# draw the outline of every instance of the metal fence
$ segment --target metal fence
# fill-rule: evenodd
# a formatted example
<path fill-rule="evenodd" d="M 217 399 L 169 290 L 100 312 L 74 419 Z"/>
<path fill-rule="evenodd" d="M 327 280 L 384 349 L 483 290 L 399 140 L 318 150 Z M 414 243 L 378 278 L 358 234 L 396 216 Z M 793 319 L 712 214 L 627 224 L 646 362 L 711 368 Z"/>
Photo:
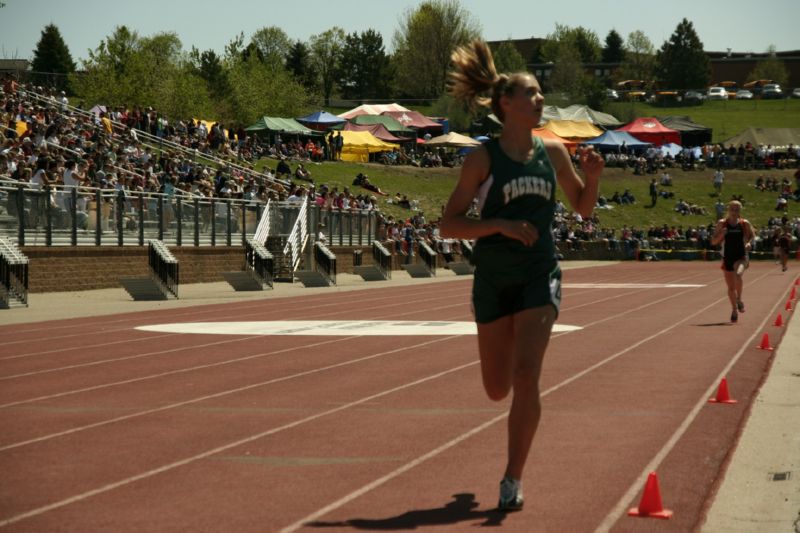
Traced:
<path fill-rule="evenodd" d="M 32 184 L 0 179 L 0 234 L 19 246 L 66 246 L 89 245 L 144 246 L 148 240 L 159 240 L 170 246 L 244 246 L 248 238 L 254 236 L 266 204 L 253 200 L 195 197 L 177 193 L 172 195 L 153 192 L 137 192 L 124 190 L 55 186 L 36 188 Z M 323 231 L 328 245 L 365 246 L 373 244 L 378 224 L 376 211 L 346 210 L 326 210 L 309 203 L 305 215 L 310 238 L 313 243 L 319 235 L 313 228 Z M 302 203 L 271 202 L 268 224 L 270 237 L 287 238 L 300 213 Z"/>

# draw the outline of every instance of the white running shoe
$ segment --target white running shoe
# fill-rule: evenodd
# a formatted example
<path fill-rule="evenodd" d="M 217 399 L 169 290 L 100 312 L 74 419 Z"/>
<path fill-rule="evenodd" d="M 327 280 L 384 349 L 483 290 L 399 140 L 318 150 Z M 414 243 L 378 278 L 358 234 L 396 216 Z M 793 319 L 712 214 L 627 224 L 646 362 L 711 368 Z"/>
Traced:
<path fill-rule="evenodd" d="M 514 511 L 522 509 L 524 501 L 523 496 L 521 482 L 506 475 L 500 482 L 500 494 L 498 506 L 498 510 L 505 511 Z"/>

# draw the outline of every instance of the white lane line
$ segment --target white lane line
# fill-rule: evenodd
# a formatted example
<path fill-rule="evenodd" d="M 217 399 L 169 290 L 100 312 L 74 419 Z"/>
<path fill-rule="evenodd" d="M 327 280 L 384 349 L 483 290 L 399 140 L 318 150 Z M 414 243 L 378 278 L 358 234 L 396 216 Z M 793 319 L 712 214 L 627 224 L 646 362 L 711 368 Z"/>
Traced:
<path fill-rule="evenodd" d="M 409 462 L 384 476 L 322 508 L 281 529 L 281 533 L 290 533 L 359 497 L 407 471 L 432 458 L 482 430 L 506 418 L 507 413 L 492 419 L 444 444 L 432 451 Z M 694 317 L 717 305 L 722 301 L 727 300 L 727 295 L 677 322 L 643 339 L 579 372 L 542 392 L 540 397 L 545 397 L 636 348 L 661 336 Z"/>
<path fill-rule="evenodd" d="M 702 408 L 708 405 L 708 398 L 713 397 L 721 379 L 729 373 L 731 369 L 738 361 L 747 349 L 752 348 L 755 344 L 755 340 L 775 311 L 783 302 L 779 299 L 765 316 L 751 335 L 714 380 L 702 395 L 687 416 L 627 490 L 608 514 L 598 526 L 595 531 L 599 533 L 604 533 L 610 530 L 627 511 L 631 502 L 642 489 L 650 472 L 656 471 L 668 454 L 675 448 L 682 437 L 697 417 Z M 765 275 L 757 278 L 762 279 Z"/>
<path fill-rule="evenodd" d="M 224 445 L 190 457 L 135 475 L 71 497 L 0 521 L 0 528 L 59 508 L 132 483 L 174 469 L 265 437 L 359 405 L 387 395 L 440 377 L 474 365 L 476 361 L 465 364 L 381 392 L 340 406 L 329 410 L 318 413 Z M 439 339 L 431 343 L 450 339 Z"/>
<path fill-rule="evenodd" d="M 130 477 L 12 517 L 0 522 L 0 527 L 47 512 L 152 476 L 173 469 L 227 450 L 231 448 L 299 425 L 391 393 L 462 369 L 477 365 L 480 361 L 474 361 L 422 379 L 334 408 L 246 438 L 158 468 Z M 404 466 L 380 479 L 380 483 L 372 482 L 368 488 L 357 491 L 359 496 L 386 482 L 400 474 L 456 445 L 456 444 L 507 417 L 504 413 L 458 437 Z M 679 322 L 619 352 L 547 390 L 541 396 L 545 396 L 591 371 L 624 354 L 647 341 L 673 329 L 695 315 L 690 315 Z M 436 339 L 423 344 L 431 344 L 458 338 L 458 335 L 453 337 Z M 302 373 L 309 374 L 320 372 L 327 368 L 320 368 Z M 399 348 L 386 353 L 392 353 L 419 346 L 412 346 L 405 348 Z M 302 526 L 302 523 L 315 519 L 307 517 L 295 528 Z M 351 361 L 330 366 L 343 366 L 356 361 Z M 231 392 L 227 391 L 213 396 L 220 396 Z M 377 357 L 377 353 L 362 359 Z M 122 418 L 130 418 L 138 414 L 133 414 Z M 339 505 L 346 503 L 345 496 Z M 251 388 L 260 385 L 252 385 L 245 388 Z M 653 305 L 652 301 L 644 306 Z M 102 425 L 110 421 L 97 424 Z M 288 376 L 284 379 L 292 378 Z"/>
<path fill-rule="evenodd" d="M 564 283 L 561 288 L 587 288 L 610 289 L 649 289 L 672 288 L 696 288 L 706 286 L 701 284 L 687 284 L 665 283 Z"/>

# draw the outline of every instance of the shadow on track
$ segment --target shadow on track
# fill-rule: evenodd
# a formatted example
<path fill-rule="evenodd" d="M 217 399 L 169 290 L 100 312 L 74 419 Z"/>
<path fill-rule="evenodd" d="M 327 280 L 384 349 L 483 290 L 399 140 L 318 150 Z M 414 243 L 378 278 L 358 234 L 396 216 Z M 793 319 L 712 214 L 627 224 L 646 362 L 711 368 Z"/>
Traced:
<path fill-rule="evenodd" d="M 321 528 L 330 527 L 351 527 L 355 529 L 372 530 L 393 530 L 414 529 L 425 526 L 442 526 L 467 521 L 484 520 L 478 525 L 482 527 L 500 526 L 508 513 L 494 509 L 482 511 L 474 510 L 480 505 L 475 500 L 474 494 L 468 493 L 453 494 L 454 501 L 449 502 L 442 507 L 409 511 L 397 516 L 369 519 L 356 518 L 338 522 L 327 522 L 319 521 L 309 522 L 304 526 Z"/>

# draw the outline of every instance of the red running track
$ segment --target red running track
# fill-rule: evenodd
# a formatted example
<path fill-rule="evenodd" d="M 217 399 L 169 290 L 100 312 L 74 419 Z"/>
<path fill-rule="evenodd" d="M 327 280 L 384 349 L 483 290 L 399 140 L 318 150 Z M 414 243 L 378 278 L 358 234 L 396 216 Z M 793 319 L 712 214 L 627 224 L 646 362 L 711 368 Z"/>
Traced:
<path fill-rule="evenodd" d="M 506 402 L 492 403 L 482 393 L 475 336 L 264 336 L 155 333 L 134 328 L 153 323 L 288 320 L 387 320 L 470 321 L 469 280 L 354 291 L 2 327 L 3 345 L 0 359 L 0 531 L 334 531 L 435 528 L 454 531 L 499 524 L 508 531 L 686 531 L 698 527 L 770 361 L 772 353 L 756 348 L 766 331 L 776 346 L 783 331 L 771 324 L 785 302 L 792 281 L 770 264 L 753 264 L 745 276 L 746 313 L 732 326 L 722 276 L 715 263 L 622 263 L 565 272 L 561 323 L 583 327 L 579 331 L 553 334 L 542 375 L 543 417 L 524 476 L 526 509 L 509 515 L 495 511 L 498 482 L 504 467 Z M 627 517 L 627 509 L 638 504 L 647 474 L 657 470 L 664 506 L 675 512 L 669 521 Z M 724 375 L 736 405 L 708 404 Z M 587 284 L 690 284 L 696 287 L 570 287 Z"/>

